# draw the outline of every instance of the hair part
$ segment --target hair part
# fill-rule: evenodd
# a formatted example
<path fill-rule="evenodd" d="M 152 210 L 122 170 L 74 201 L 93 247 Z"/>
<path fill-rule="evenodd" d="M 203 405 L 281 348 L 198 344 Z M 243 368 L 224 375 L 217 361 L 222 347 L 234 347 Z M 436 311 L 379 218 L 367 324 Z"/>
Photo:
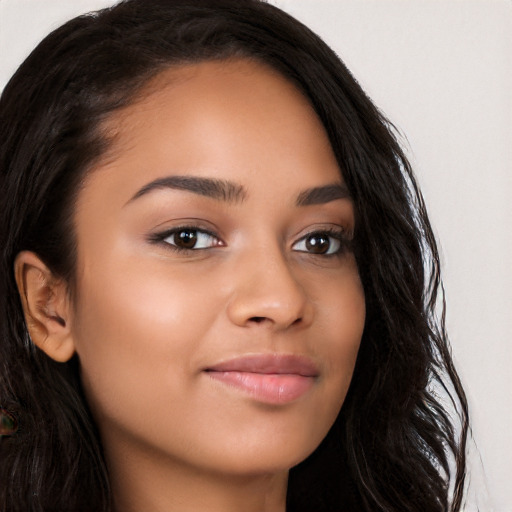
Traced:
<path fill-rule="evenodd" d="M 438 251 L 423 201 L 410 167 L 393 133 L 393 127 L 379 112 L 335 53 L 305 26 L 277 8 L 257 0 L 127 0 L 111 8 L 75 18 L 50 34 L 28 57 L 6 87 L 0 100 L 0 191 L 4 212 L 0 230 L 1 263 L 0 276 L 0 405 L 19 425 L 17 433 L 0 440 L 0 508 L 12 512 L 41 511 L 111 511 L 111 498 L 101 442 L 82 391 L 78 357 L 66 363 L 55 363 L 33 345 L 28 335 L 12 269 L 15 256 L 22 250 L 34 251 L 55 274 L 67 280 L 73 294 L 76 262 L 73 209 L 85 177 L 112 148 L 116 132 L 106 129 L 113 114 L 136 102 L 152 79 L 165 69 L 210 60 L 248 58 L 263 62 L 294 83 L 310 101 L 327 132 L 356 209 L 355 253 L 367 303 L 367 319 L 353 380 L 342 410 L 326 439 L 310 457 L 291 470 L 288 497 L 289 510 L 346 510 L 432 512 L 461 510 L 467 428 L 467 402 L 451 360 L 443 319 L 436 316 L 440 280 Z M 461 434 L 457 436 L 450 414 L 431 389 L 434 382 L 451 390 L 460 413 Z M 452 476 L 450 457 L 456 461 L 456 472 Z M 454 481 L 454 496 L 449 496 L 450 478 Z"/>

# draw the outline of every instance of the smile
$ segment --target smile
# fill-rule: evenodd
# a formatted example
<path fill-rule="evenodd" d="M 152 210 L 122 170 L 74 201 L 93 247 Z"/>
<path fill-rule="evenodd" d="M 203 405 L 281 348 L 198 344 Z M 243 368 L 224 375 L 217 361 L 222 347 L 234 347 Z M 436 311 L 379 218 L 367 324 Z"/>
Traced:
<path fill-rule="evenodd" d="M 211 378 L 233 388 L 241 391 L 257 401 L 270 404 L 281 405 L 295 401 L 308 392 L 314 384 L 319 374 L 317 367 L 313 362 L 303 356 L 287 355 L 252 355 L 226 361 L 208 368 L 205 371 Z"/>

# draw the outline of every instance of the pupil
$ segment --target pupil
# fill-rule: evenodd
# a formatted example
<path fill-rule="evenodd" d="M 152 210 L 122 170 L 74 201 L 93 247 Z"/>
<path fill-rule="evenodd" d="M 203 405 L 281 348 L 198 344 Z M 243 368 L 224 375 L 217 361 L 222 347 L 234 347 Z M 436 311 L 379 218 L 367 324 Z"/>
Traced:
<path fill-rule="evenodd" d="M 194 247 L 197 241 L 197 232 L 193 230 L 183 230 L 178 232 L 176 238 L 175 236 L 175 241 L 176 245 L 180 247 L 189 249 Z"/>
<path fill-rule="evenodd" d="M 327 252 L 330 244 L 328 236 L 324 235 L 316 235 L 309 237 L 306 241 L 306 248 L 311 252 L 317 254 L 322 254 Z"/>

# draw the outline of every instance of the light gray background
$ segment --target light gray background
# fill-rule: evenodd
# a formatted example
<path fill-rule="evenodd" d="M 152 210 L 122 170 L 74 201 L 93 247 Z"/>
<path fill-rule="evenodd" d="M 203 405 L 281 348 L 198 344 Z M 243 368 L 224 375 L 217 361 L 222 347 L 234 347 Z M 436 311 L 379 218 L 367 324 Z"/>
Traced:
<path fill-rule="evenodd" d="M 273 0 L 275 4 L 290 12 L 316 31 L 336 50 L 368 93 L 407 138 L 405 144 L 423 190 L 432 221 L 441 246 L 448 309 L 447 320 L 455 360 L 470 400 L 474 437 L 481 454 L 492 506 L 483 495 L 484 480 L 474 468 L 474 492 L 478 493 L 482 511 L 512 512 L 512 435 L 512 199 L 512 1 L 504 0 Z M 74 15 L 111 4 L 112 0 L 0 0 L 0 89 L 31 49 L 48 31 Z M 478 466 L 478 457 L 472 454 L 473 465 Z"/>

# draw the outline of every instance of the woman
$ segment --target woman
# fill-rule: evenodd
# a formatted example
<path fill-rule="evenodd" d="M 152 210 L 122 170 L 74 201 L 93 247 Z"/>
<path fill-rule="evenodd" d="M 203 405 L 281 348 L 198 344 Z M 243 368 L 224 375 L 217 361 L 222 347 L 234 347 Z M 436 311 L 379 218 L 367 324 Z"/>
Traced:
<path fill-rule="evenodd" d="M 0 153 L 2 204 L 6 205 L 1 234 L 2 266 L 1 406 L 9 435 L 2 438 L 1 507 L 8 511 L 265 510 L 345 510 L 430 511 L 461 510 L 467 418 L 466 401 L 449 355 L 443 323 L 434 316 L 440 277 L 437 250 L 424 206 L 409 166 L 387 123 L 332 51 L 304 26 L 274 7 L 255 0 L 129 0 L 111 9 L 72 20 L 45 39 L 15 74 L 2 95 Z M 451 390 L 460 414 L 461 434 L 435 394 L 435 385 Z"/>

